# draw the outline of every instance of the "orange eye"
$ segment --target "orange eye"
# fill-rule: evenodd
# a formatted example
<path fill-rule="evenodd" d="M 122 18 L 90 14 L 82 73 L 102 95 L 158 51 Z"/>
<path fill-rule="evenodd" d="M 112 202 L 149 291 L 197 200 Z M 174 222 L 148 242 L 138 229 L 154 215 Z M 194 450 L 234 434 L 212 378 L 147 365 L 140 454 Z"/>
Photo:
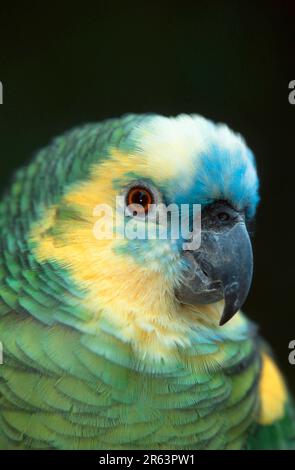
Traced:
<path fill-rule="evenodd" d="M 134 205 L 134 210 L 135 212 L 144 214 L 147 213 L 150 204 L 154 203 L 154 198 L 151 192 L 147 189 L 143 187 L 139 186 L 130 189 L 127 195 L 127 205 L 130 206 L 131 210 L 132 210 L 132 205 Z"/>

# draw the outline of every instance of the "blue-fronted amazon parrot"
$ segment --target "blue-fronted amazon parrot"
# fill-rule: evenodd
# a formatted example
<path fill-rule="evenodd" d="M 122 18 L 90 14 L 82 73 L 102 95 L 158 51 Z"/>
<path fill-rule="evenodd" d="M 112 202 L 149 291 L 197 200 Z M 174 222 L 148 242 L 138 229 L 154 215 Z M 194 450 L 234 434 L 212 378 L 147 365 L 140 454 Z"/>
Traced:
<path fill-rule="evenodd" d="M 0 204 L 1 251 L 0 256 L 0 338 L 3 350 L 3 363 L 0 367 L 0 449 L 285 449 L 294 447 L 295 425 L 292 400 L 269 347 L 260 337 L 256 326 L 240 311 L 250 288 L 253 265 L 249 226 L 254 217 L 258 200 L 258 180 L 254 156 L 242 137 L 221 124 L 216 124 L 198 115 L 181 115 L 174 117 L 147 115 L 130 115 L 76 128 L 53 140 L 49 146 L 38 152 L 31 162 L 16 173 Z M 145 230 L 147 224 L 159 229 L 159 205 L 179 209 L 179 220 L 185 205 L 201 207 L 201 242 L 194 245 L 193 213 L 186 218 L 190 237 L 171 237 L 171 212 L 167 222 L 167 237 L 127 237 L 123 227 Z M 97 236 L 96 230 L 102 206 L 112 209 L 103 220 L 114 221 L 115 236 Z"/>

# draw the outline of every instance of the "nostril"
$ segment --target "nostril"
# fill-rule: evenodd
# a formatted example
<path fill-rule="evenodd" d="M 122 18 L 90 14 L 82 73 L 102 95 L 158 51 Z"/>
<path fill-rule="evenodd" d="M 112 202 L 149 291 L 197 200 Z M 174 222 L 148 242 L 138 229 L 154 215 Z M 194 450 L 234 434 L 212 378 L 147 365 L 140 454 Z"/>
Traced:
<path fill-rule="evenodd" d="M 218 216 L 217 214 L 219 220 L 222 222 L 228 222 L 230 219 L 230 215 L 228 213 L 224 212 L 220 212 L 219 214 L 218 212 Z"/>
<path fill-rule="evenodd" d="M 203 269 L 202 270 L 203 274 L 208 278 L 209 276 L 207 272 Z"/>

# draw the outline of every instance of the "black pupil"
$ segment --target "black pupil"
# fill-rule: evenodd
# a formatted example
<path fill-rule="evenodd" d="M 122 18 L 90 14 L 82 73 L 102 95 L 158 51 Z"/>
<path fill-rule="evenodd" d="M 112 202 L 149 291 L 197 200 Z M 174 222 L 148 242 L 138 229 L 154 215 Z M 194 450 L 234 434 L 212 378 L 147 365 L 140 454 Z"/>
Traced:
<path fill-rule="evenodd" d="M 132 203 L 135 204 L 142 205 L 140 206 L 146 207 L 149 203 L 150 199 L 149 196 L 146 191 L 140 190 L 138 190 L 134 192 L 132 196 Z"/>

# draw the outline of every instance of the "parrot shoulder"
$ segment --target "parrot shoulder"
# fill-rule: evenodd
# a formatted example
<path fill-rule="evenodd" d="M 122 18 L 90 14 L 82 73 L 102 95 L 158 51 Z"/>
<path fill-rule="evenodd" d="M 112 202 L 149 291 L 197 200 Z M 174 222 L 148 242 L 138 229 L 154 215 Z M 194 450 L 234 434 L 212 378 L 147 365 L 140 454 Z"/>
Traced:
<path fill-rule="evenodd" d="M 295 407 L 284 380 L 277 365 L 269 352 L 265 350 L 262 353 L 262 366 L 259 385 L 260 410 L 257 420 L 257 425 L 248 442 L 249 449 L 295 449 Z"/>

